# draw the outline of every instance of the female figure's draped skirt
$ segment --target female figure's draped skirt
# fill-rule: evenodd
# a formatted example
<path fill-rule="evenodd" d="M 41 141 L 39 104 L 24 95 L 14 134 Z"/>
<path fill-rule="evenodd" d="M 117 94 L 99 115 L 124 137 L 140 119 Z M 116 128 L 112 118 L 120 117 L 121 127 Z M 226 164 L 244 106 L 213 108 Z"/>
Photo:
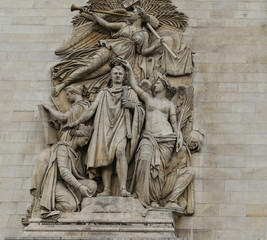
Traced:
<path fill-rule="evenodd" d="M 149 132 L 144 132 L 140 143 L 136 153 L 135 164 L 135 169 L 132 183 L 131 188 L 132 191 L 141 202 L 145 206 L 150 206 L 152 202 L 160 203 L 161 195 L 162 190 L 164 186 L 166 176 L 165 171 L 167 167 L 173 152 L 176 137 L 173 133 L 173 135 L 154 137 Z"/>

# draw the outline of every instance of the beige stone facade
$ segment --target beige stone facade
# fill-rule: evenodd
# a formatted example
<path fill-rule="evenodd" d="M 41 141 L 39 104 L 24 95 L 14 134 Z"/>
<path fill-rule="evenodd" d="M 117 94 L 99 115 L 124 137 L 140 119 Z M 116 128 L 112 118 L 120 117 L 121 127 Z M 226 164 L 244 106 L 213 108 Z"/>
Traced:
<path fill-rule="evenodd" d="M 176 226 L 178 235 L 189 240 L 252 240 L 267 240 L 267 91 L 267 2 L 263 0 L 248 1 L 234 0 L 215 1 L 173 0 L 179 10 L 189 15 L 189 23 L 184 40 L 190 41 L 195 52 L 195 64 L 196 70 L 194 75 L 195 99 L 195 125 L 205 133 L 205 143 L 200 154 L 193 154 L 193 166 L 196 171 L 195 187 L 196 191 L 196 212 L 194 216 L 181 218 Z M 33 166 L 37 156 L 42 149 L 46 147 L 37 105 L 42 102 L 50 102 L 50 67 L 60 60 L 52 52 L 72 33 L 70 6 L 74 0 L 43 1 L 39 0 L 1 0 L 0 19 L 0 100 L 0 166 L 0 238 L 9 237 L 19 237 L 22 233 L 23 227 L 20 221 L 31 201 L 29 191 Z M 77 0 L 75 4 L 82 5 L 87 1 Z"/>

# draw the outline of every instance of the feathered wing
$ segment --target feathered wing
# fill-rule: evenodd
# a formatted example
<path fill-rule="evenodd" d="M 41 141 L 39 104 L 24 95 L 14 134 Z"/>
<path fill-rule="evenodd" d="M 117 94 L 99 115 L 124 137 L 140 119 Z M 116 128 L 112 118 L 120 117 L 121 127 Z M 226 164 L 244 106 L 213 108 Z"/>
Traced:
<path fill-rule="evenodd" d="M 185 99 L 184 103 L 182 107 L 181 113 L 180 114 L 179 125 L 181 129 L 184 127 L 189 117 L 191 116 L 193 108 L 193 104 L 194 88 L 191 86 L 189 86 L 186 90 Z"/>
<path fill-rule="evenodd" d="M 111 37 L 111 32 L 104 29 L 95 22 L 93 18 L 89 15 L 85 13 L 80 13 L 73 17 L 73 32 L 71 38 L 67 41 L 63 43 L 64 44 L 54 51 L 56 55 L 67 55 L 75 51 L 87 48 L 90 48 L 95 46 L 100 39 L 106 39 Z M 121 10 L 120 0 L 108 0 L 110 1 L 102 0 L 92 0 L 87 2 L 91 7 L 92 9 L 109 11 L 120 12 L 124 10 Z M 104 15 L 103 18 L 107 19 L 107 21 L 116 21 L 120 18 L 108 15 Z"/>
<path fill-rule="evenodd" d="M 107 39 L 111 38 L 111 31 L 108 31 L 100 26 L 91 15 L 81 12 L 73 18 L 73 32 L 71 38 L 67 41 L 55 51 L 56 55 L 66 56 L 57 64 L 51 68 L 51 78 L 52 92 L 51 97 L 57 108 L 64 112 L 67 108 L 63 103 L 66 102 L 66 97 L 63 91 L 58 96 L 54 96 L 53 91 L 54 86 L 58 85 L 78 68 L 85 66 L 92 55 L 94 55 L 97 48 L 96 46 L 99 40 Z M 109 82 L 110 74 L 108 73 L 93 78 L 89 76 L 83 79 L 82 84 L 84 87 L 84 94 L 87 99 L 93 99 L 96 92 L 101 88 L 106 87 Z M 120 0 L 93 0 L 86 3 L 90 5 L 90 9 L 111 11 L 119 13 L 125 13 L 125 10 L 121 9 Z M 107 14 L 100 16 L 110 22 L 125 21 L 125 18 Z M 76 84 L 81 85 L 81 82 Z"/>
<path fill-rule="evenodd" d="M 65 55 L 69 54 L 74 51 L 79 50 L 84 48 L 93 47 L 99 40 L 109 38 L 111 37 L 110 32 L 105 30 L 98 25 L 91 17 L 91 16 L 85 13 L 81 13 L 74 17 L 72 22 L 74 26 L 72 37 L 60 47 L 55 51 L 56 55 Z M 176 10 L 176 6 L 172 4 L 171 0 L 141 0 L 140 3 L 141 7 L 144 9 L 150 14 L 154 16 L 159 20 L 160 24 L 160 29 L 166 29 L 171 28 L 173 32 L 173 30 L 184 30 L 187 24 L 188 17 L 183 13 Z M 91 7 L 92 9 L 110 11 L 118 12 L 123 11 L 121 3 L 124 1 L 122 0 L 92 0 L 87 2 Z M 123 20 L 122 17 L 116 17 L 108 15 L 103 17 L 110 21 L 114 21 Z"/>
<path fill-rule="evenodd" d="M 187 25 L 188 18 L 184 13 L 177 11 L 176 6 L 172 4 L 172 0 L 141 0 L 140 3 L 141 7 L 145 10 L 150 14 L 156 17 L 159 21 L 161 26 L 164 25 L 174 27 L 178 29 L 184 30 Z"/>
<path fill-rule="evenodd" d="M 188 133 L 186 129 L 189 124 L 190 118 L 192 117 L 193 105 L 194 90 L 193 86 L 189 85 L 185 90 L 185 96 L 183 104 L 179 114 L 178 115 L 178 128 L 181 129 L 181 130 L 185 128 L 185 134 L 189 134 Z M 187 199 L 187 203 L 186 214 L 191 215 L 195 212 L 195 208 L 194 185 L 192 180 L 189 185 L 187 187 L 184 193 L 184 197 Z M 186 148 L 188 153 L 187 167 L 190 167 L 191 153 L 189 148 L 186 144 Z M 190 131 L 193 129 L 189 130 Z"/>
<path fill-rule="evenodd" d="M 140 2 L 141 6 L 147 13 L 156 17 L 159 22 L 159 27 L 155 29 L 160 37 L 163 38 L 167 46 L 172 50 L 172 54 L 164 48 L 162 52 L 160 57 L 156 53 L 152 56 L 159 59 L 159 64 L 165 71 L 167 75 L 174 76 L 180 76 L 192 73 L 194 69 L 193 67 L 192 52 L 189 44 L 181 44 L 184 31 L 188 21 L 188 17 L 183 13 L 177 10 L 176 6 L 172 4 L 172 0 L 141 0 Z M 150 38 L 153 42 L 157 41 L 154 35 L 150 34 Z M 172 56 L 176 55 L 176 57 Z"/>
<path fill-rule="evenodd" d="M 179 111 L 177 111 L 177 115 L 178 129 L 182 130 L 183 129 L 185 128 L 189 120 L 191 116 L 192 118 L 193 104 L 194 90 L 193 86 L 189 86 L 185 88 L 184 98 L 182 104 L 179 108 Z M 178 102 L 177 95 L 172 98 L 172 102 L 177 106 L 177 100 Z"/>
<path fill-rule="evenodd" d="M 107 39 L 111 38 L 111 32 L 103 28 L 95 21 L 93 17 L 85 13 L 78 13 L 73 19 L 73 32 L 71 38 L 55 51 L 56 55 L 67 56 L 62 61 L 51 68 L 52 86 L 54 86 L 60 83 L 74 71 L 78 68 L 85 65 L 94 52 L 94 48 L 99 40 Z M 187 16 L 177 11 L 175 6 L 171 2 L 170 0 L 141 0 L 140 5 L 150 14 L 156 17 L 160 22 L 160 27 L 156 30 L 160 33 L 166 31 L 168 36 L 174 31 L 174 37 L 176 40 L 178 35 L 182 36 L 182 31 L 187 23 Z M 92 0 L 86 3 L 90 4 L 92 9 L 110 11 L 121 13 L 125 13 L 125 10 L 123 9 L 121 4 L 124 0 Z M 90 79 L 83 79 L 83 82 L 90 93 L 94 88 L 105 86 L 110 76 L 106 75 L 95 79 L 92 83 Z M 101 16 L 109 22 L 126 21 L 125 18 L 107 14 Z M 53 101 L 56 102 L 56 97 L 52 96 Z M 101 84 L 96 84 L 101 81 Z"/>
<path fill-rule="evenodd" d="M 123 0 L 90 0 L 85 4 L 89 4 L 91 5 L 93 9 L 101 10 L 105 10 L 107 11 L 117 9 L 123 8 L 121 6 L 121 2 L 123 2 Z"/>

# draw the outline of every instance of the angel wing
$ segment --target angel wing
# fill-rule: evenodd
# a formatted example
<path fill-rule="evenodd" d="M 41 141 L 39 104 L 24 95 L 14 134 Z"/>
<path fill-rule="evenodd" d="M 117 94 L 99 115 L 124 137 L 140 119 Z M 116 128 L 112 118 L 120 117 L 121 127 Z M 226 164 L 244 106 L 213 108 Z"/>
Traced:
<path fill-rule="evenodd" d="M 96 45 L 98 41 L 102 39 L 106 39 L 111 37 L 111 32 L 104 29 L 97 24 L 91 16 L 85 13 L 80 13 L 74 17 L 72 22 L 74 27 L 73 29 L 73 33 L 71 37 L 68 41 L 64 42 L 62 46 L 59 47 L 55 52 L 56 55 L 66 55 L 71 53 L 74 51 L 92 47 Z M 91 0 L 86 3 L 91 5 L 89 6 L 93 9 L 111 11 L 121 13 L 119 12 L 125 13 L 125 10 L 122 10 L 121 8 L 120 0 L 111 0 L 107 1 L 103 0 Z M 121 20 L 125 20 L 121 17 L 107 15 L 104 15 L 103 18 L 110 22 Z"/>
<path fill-rule="evenodd" d="M 81 13 L 74 17 L 72 22 L 74 26 L 72 37 L 54 52 L 57 55 L 66 55 L 76 50 L 79 50 L 85 48 L 92 47 L 101 39 L 111 38 L 110 32 L 103 29 L 97 24 L 93 20 L 89 14 Z M 156 17 L 160 21 L 161 30 L 171 28 L 172 32 L 174 29 L 179 30 L 184 30 L 187 24 L 188 17 L 183 13 L 176 10 L 176 6 L 172 4 L 171 0 L 140 0 L 140 6 L 150 14 Z M 87 2 L 93 9 L 111 11 L 118 12 L 124 11 L 122 8 L 122 4 L 123 0 L 92 0 Z M 108 15 L 103 16 L 109 21 L 114 21 L 123 20 L 122 17 L 116 17 Z"/>
<path fill-rule="evenodd" d="M 74 26 L 71 38 L 55 51 L 56 55 L 63 55 L 67 56 L 62 61 L 51 68 L 52 85 L 54 86 L 58 84 L 72 73 L 76 69 L 81 66 L 86 65 L 87 60 L 92 56 L 91 52 L 99 41 L 100 40 L 113 38 L 111 36 L 111 31 L 104 30 L 89 14 L 81 13 L 74 17 L 72 22 Z M 155 16 L 160 22 L 160 27 L 156 31 L 163 33 L 165 31 L 169 37 L 175 28 L 173 39 L 177 39 L 177 35 L 182 34 L 182 29 L 187 25 L 187 16 L 177 11 L 175 6 L 171 4 L 171 0 L 140 0 L 140 6 L 142 7 L 150 14 Z M 90 4 L 92 9 L 110 11 L 121 13 L 125 13 L 126 9 L 122 9 L 123 0 L 92 0 L 86 3 Z M 98 87 L 102 87 L 106 85 L 108 76 L 104 75 L 101 79 L 94 79 L 93 82 L 89 79 L 83 79 L 83 82 L 87 82 L 86 87 L 89 93 L 96 86 L 92 83 L 101 83 Z M 126 21 L 126 18 L 116 16 L 107 14 L 100 16 L 109 22 Z M 56 102 L 57 98 L 52 96 L 53 101 Z"/>
<path fill-rule="evenodd" d="M 172 0 L 140 0 L 140 5 L 147 13 L 156 17 L 160 24 L 156 30 L 159 36 L 164 39 L 164 40 L 167 45 L 172 51 L 176 56 L 174 59 L 173 54 L 171 54 L 163 48 L 160 56 L 156 53 L 153 57 L 157 58 L 160 66 L 165 69 L 167 75 L 172 76 L 179 76 L 193 73 L 193 69 L 192 52 L 190 46 L 187 44 L 181 44 L 183 36 L 183 32 L 187 26 L 188 18 L 185 14 L 177 10 L 176 6 L 172 4 Z M 157 41 L 153 35 L 154 34 L 150 34 L 150 38 L 152 42 Z"/>
<path fill-rule="evenodd" d="M 141 0 L 140 2 L 140 6 L 150 14 L 156 17 L 159 21 L 161 26 L 164 25 L 174 27 L 178 29 L 184 30 L 187 25 L 188 17 L 183 13 L 176 10 L 176 6 L 172 4 L 172 0 Z"/>
<path fill-rule="evenodd" d="M 194 88 L 191 86 L 186 87 L 182 86 L 179 86 L 176 95 L 172 98 L 172 102 L 176 105 L 177 111 L 178 129 L 182 129 L 183 136 L 185 133 L 185 136 L 189 130 L 189 133 L 192 129 L 191 128 L 193 123 L 190 123 L 190 118 L 192 118 L 193 106 Z"/>

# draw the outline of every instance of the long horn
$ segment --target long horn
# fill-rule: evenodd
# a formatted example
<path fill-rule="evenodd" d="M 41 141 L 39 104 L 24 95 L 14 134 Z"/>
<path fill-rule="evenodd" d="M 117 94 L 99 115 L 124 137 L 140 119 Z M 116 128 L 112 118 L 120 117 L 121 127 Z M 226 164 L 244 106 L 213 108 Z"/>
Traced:
<path fill-rule="evenodd" d="M 107 14 L 118 16 L 126 17 L 130 17 L 130 15 L 126 14 L 119 13 L 107 11 L 101 10 L 90 10 L 93 12 Z M 71 11 L 83 11 L 83 8 L 75 5 L 76 4 L 72 4 L 71 7 Z"/>
<path fill-rule="evenodd" d="M 75 5 L 76 4 L 72 4 L 71 7 L 71 11 L 78 11 L 76 10 L 82 11 L 83 8 Z"/>

